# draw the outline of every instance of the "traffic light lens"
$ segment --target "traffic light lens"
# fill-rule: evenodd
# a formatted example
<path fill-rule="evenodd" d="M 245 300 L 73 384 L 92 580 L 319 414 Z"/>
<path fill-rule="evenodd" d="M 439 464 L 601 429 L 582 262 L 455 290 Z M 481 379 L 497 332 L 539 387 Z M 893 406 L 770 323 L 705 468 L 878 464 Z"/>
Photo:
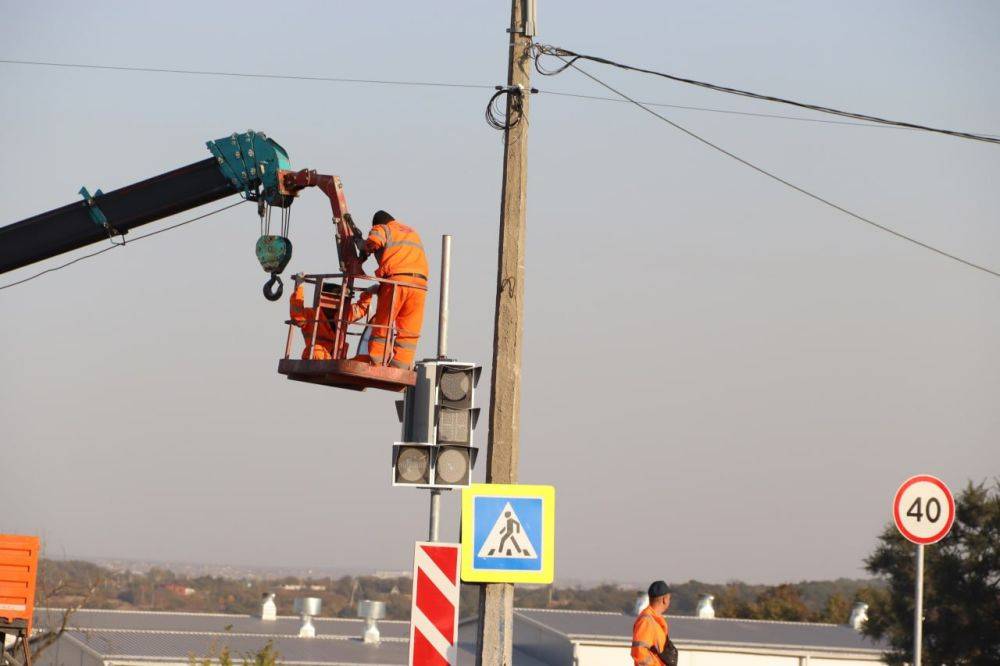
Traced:
<path fill-rule="evenodd" d="M 437 438 L 438 442 L 442 442 L 468 444 L 470 439 L 470 412 L 467 410 L 460 410 L 442 409 L 439 414 L 439 419 L 437 433 Z"/>
<path fill-rule="evenodd" d="M 456 448 L 444 448 L 439 454 L 437 458 L 436 471 L 436 482 L 442 484 L 460 484 L 465 481 L 468 471 L 469 464 L 468 455 L 464 452 Z"/>
<path fill-rule="evenodd" d="M 462 371 L 457 372 L 453 371 L 446 371 L 442 373 L 440 380 L 440 389 L 442 394 L 447 400 L 454 401 L 464 400 L 467 396 L 472 387 L 469 373 Z"/>
<path fill-rule="evenodd" d="M 400 451 L 397 461 L 397 471 L 399 476 L 402 481 L 410 483 L 418 483 L 428 478 L 429 464 L 429 453 L 426 449 L 418 448 L 407 448 Z"/>

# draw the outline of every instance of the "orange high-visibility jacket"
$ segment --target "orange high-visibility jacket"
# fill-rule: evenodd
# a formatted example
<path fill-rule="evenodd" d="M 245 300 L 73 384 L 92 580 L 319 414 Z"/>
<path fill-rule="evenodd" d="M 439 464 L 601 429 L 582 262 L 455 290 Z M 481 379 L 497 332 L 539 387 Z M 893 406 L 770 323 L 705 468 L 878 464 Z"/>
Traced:
<path fill-rule="evenodd" d="M 386 224 L 373 226 L 365 243 L 366 251 L 375 255 L 379 265 L 376 276 L 390 279 L 398 275 L 400 281 L 413 282 L 413 276 L 421 276 L 425 279 L 429 272 L 427 258 L 419 235 L 414 229 L 397 220 L 393 220 Z"/>
<path fill-rule="evenodd" d="M 636 666 L 661 666 L 664 662 L 659 658 L 659 654 L 665 646 L 669 632 L 665 618 L 647 606 L 639 615 L 634 623 L 631 655 Z"/>
<path fill-rule="evenodd" d="M 312 340 L 313 328 L 317 321 L 314 308 L 308 308 L 304 306 L 304 287 L 300 284 L 296 289 L 290 300 L 290 319 L 301 329 L 307 346 L 303 352 L 302 359 L 308 359 L 310 355 L 309 344 Z M 318 320 L 318 328 L 316 338 L 317 353 L 312 356 L 319 360 L 324 360 L 332 357 L 334 338 L 334 331 L 326 317 L 320 316 Z M 370 307 L 372 296 L 370 291 L 365 290 L 360 295 L 357 302 L 350 305 L 349 321 L 353 322 L 366 316 Z"/>

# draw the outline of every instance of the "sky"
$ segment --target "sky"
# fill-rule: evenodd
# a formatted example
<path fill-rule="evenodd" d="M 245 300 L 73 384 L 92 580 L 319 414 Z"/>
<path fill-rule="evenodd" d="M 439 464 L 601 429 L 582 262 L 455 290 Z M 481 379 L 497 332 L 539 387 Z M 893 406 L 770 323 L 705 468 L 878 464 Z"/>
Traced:
<path fill-rule="evenodd" d="M 556 486 L 556 577 L 558 581 L 741 580 L 763 582 L 864 576 L 863 561 L 888 521 L 892 494 L 910 474 L 935 473 L 955 489 L 1000 476 L 1000 280 L 900 240 L 771 181 L 626 103 L 558 97 L 547 93 L 609 94 L 576 72 L 533 79 L 530 125 L 520 482 Z M 357 393 L 287 381 L 275 371 L 284 344 L 287 303 L 262 299 L 263 274 L 252 255 L 259 223 L 251 206 L 240 207 L 0 292 L 0 401 L 4 470 L 0 483 L 1 530 L 42 535 L 49 556 L 369 569 L 410 569 L 413 541 L 426 538 L 428 494 L 390 486 L 390 451 L 400 431 L 390 392 Z M 208 157 L 204 142 L 250 128 L 267 132 L 288 150 L 293 167 L 339 174 L 357 221 L 384 208 L 418 229 L 437 267 L 441 234 L 453 234 L 450 352 L 461 359 L 490 365 L 502 156 L 501 136 L 482 119 L 490 89 L 433 88 L 86 70 L 0 63 L 0 191 L 3 225 L 75 201 L 79 187 L 113 189 Z M 1000 135 L 1000 6 L 992 2 L 620 2 L 539 0 L 537 40 L 718 84 L 941 127 Z M 505 80 L 508 9 L 501 3 L 301 3 L 279 13 L 267 2 L 215 3 L 26 3 L 0 0 L 0 59 L 492 85 Z M 922 132 L 663 108 L 658 111 L 694 132 L 838 204 L 976 263 L 1000 269 L 1000 147 Z M 588 64 L 583 68 L 638 99 L 668 104 L 815 118 L 823 116 Z M 327 202 L 311 191 L 291 208 L 292 274 L 337 268 Z M 418 358 L 436 350 L 436 284 L 431 285 Z M 443 500 L 442 539 L 457 540 L 459 496 L 448 492 Z M 0 285 L 66 261 L 82 251 L 0 276 Z M 149 231 L 212 209 L 208 207 L 148 226 Z M 488 412 L 488 376 L 476 397 Z M 487 419 L 475 434 L 485 450 Z"/>

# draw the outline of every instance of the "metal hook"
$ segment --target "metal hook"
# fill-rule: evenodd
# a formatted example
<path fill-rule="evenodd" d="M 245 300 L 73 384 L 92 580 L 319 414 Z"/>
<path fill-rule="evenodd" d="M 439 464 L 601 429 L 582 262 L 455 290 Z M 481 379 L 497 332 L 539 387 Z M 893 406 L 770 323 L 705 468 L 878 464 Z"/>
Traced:
<path fill-rule="evenodd" d="M 272 273 L 270 278 L 263 287 L 263 293 L 266 299 L 270 301 L 276 301 L 281 298 L 283 291 L 283 284 L 281 279 L 277 273 Z"/>

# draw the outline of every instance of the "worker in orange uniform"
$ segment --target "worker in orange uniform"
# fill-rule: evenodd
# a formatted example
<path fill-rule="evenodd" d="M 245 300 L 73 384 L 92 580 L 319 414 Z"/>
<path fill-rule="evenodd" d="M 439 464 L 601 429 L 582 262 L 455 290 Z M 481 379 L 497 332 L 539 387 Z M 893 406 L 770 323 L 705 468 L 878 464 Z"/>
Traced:
<path fill-rule="evenodd" d="M 676 666 L 678 657 L 676 649 L 669 638 L 669 629 L 664 615 L 670 605 L 671 591 L 668 585 L 663 581 L 654 581 L 648 589 L 649 605 L 640 612 L 634 624 L 631 653 L 635 666 Z"/>
<path fill-rule="evenodd" d="M 306 345 L 302 354 L 302 359 L 329 360 L 333 358 L 333 347 L 335 338 L 336 316 L 336 306 L 322 305 L 319 309 L 321 313 L 319 317 L 315 315 L 317 309 L 304 306 L 304 285 L 299 282 L 290 300 L 290 320 L 301 329 Z M 374 291 L 368 289 L 363 291 L 355 303 L 350 304 L 348 320 L 353 322 L 367 316 Z M 340 284 L 324 284 L 323 289 L 323 297 L 334 299 L 334 304 L 340 297 Z M 314 349 L 310 349 L 314 325 L 318 325 Z M 342 359 L 346 354 L 346 339 L 343 350 Z"/>
<path fill-rule="evenodd" d="M 389 323 L 393 320 L 396 330 L 389 366 L 409 370 L 412 366 L 422 326 L 428 276 L 428 261 L 419 235 L 414 229 L 404 224 L 385 211 L 377 211 L 373 217 L 372 228 L 366 240 L 362 261 L 370 254 L 374 254 L 378 262 L 377 277 L 414 285 L 414 287 L 396 286 L 389 284 L 380 284 L 376 312 L 370 322 L 372 332 L 367 355 L 356 358 L 376 364 L 382 364 L 389 335 Z"/>

